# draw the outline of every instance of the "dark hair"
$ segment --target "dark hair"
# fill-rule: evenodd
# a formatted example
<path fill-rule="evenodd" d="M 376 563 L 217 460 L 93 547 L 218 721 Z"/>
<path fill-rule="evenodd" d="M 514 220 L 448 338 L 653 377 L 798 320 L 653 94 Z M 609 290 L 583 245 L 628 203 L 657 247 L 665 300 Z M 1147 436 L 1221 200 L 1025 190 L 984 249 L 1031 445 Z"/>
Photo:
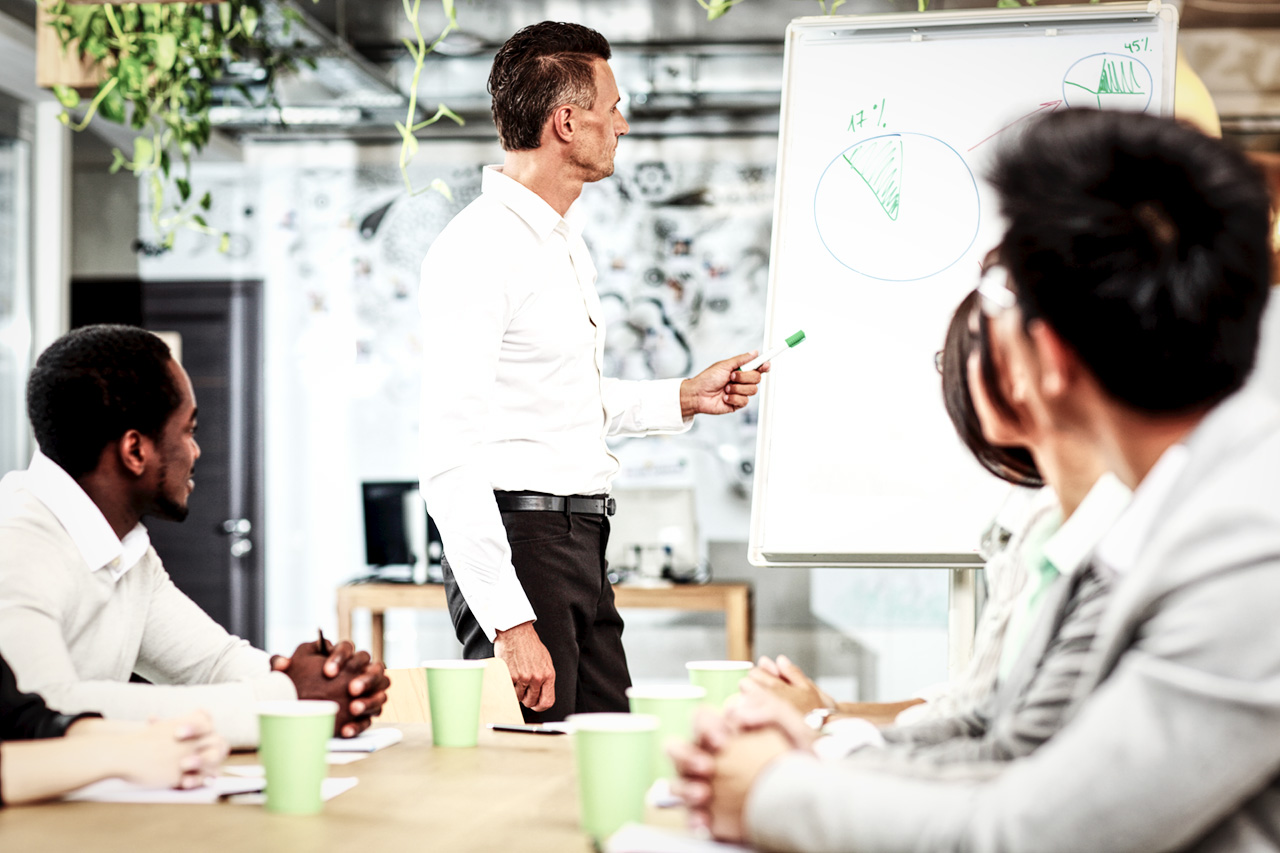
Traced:
<path fill-rule="evenodd" d="M 543 127 L 555 108 L 566 103 L 588 109 L 593 108 L 595 95 L 594 58 L 609 60 L 612 52 L 607 40 L 597 31 L 578 24 L 545 21 L 522 28 L 497 51 L 488 81 L 488 90 L 492 98 L 492 113 L 502 147 L 506 151 L 529 150 L 539 148 Z"/>
<path fill-rule="evenodd" d="M 985 329 L 985 318 L 979 316 L 977 334 L 970 327 L 970 322 L 976 312 L 979 296 L 976 290 L 968 294 L 954 313 L 948 328 L 942 356 L 942 390 L 945 408 L 961 441 L 983 467 L 998 478 L 1020 486 L 1040 487 L 1045 483 L 1027 448 L 995 446 L 985 438 L 972 400 L 967 367 L 971 354 L 980 353 L 984 386 L 994 407 L 1009 417 L 1015 416 L 996 379 Z"/>
<path fill-rule="evenodd" d="M 1077 353 L 1108 394 L 1127 405 L 1153 413 L 1177 413 L 1211 405 L 1241 387 L 1253 366 L 1270 279 L 1269 202 L 1262 176 L 1238 150 L 1183 123 L 1141 114 L 1071 109 L 1030 123 L 1024 134 L 999 153 L 991 175 L 1008 226 L 998 253 L 1012 278 L 1025 325 L 1040 317 Z"/>
<path fill-rule="evenodd" d="M 96 469 L 103 449 L 132 428 L 155 439 L 183 399 L 168 367 L 172 358 L 169 348 L 158 336 L 139 328 L 119 325 L 91 325 L 74 330 L 58 339 L 40 355 L 27 383 L 27 411 L 41 452 L 75 478 Z"/>

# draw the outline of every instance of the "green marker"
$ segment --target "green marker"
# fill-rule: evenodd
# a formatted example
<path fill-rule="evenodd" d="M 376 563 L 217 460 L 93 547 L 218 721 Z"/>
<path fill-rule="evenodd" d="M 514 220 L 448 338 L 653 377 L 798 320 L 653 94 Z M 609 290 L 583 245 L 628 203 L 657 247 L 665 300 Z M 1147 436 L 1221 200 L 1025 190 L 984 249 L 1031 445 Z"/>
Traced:
<path fill-rule="evenodd" d="M 771 361 L 779 355 L 803 341 L 806 337 L 804 331 L 799 331 L 785 339 L 784 344 L 778 346 L 771 351 L 737 368 L 740 371 L 751 371 L 755 370 L 765 363 Z"/>

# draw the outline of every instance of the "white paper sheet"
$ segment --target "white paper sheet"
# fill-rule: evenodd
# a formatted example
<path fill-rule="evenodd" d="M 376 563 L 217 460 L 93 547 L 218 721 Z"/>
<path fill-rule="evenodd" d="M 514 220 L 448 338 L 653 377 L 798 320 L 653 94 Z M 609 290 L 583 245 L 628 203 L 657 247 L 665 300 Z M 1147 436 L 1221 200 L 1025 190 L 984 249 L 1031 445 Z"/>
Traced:
<path fill-rule="evenodd" d="M 356 786 L 358 782 L 358 777 L 329 777 L 323 781 L 321 791 L 322 800 L 326 802 Z M 265 793 L 247 793 L 229 797 L 228 801 L 237 805 L 262 805 L 265 801 Z"/>
<path fill-rule="evenodd" d="M 728 844 L 693 837 L 668 830 L 637 824 L 627 824 L 607 840 L 604 846 L 605 853 L 750 853 L 750 848 L 734 844 Z"/>
<path fill-rule="evenodd" d="M 64 795 L 63 800 L 74 802 L 156 803 L 179 804 L 214 804 L 222 797 L 261 790 L 265 782 L 260 776 L 252 778 L 239 778 L 232 776 L 219 776 L 203 787 L 189 790 L 147 787 L 116 778 L 99 781 Z"/>
<path fill-rule="evenodd" d="M 359 735 L 353 738 L 330 738 L 327 748 L 330 752 L 359 752 L 367 753 L 376 751 L 398 743 L 403 739 L 403 734 L 399 729 L 388 727 L 381 727 L 367 729 Z"/>

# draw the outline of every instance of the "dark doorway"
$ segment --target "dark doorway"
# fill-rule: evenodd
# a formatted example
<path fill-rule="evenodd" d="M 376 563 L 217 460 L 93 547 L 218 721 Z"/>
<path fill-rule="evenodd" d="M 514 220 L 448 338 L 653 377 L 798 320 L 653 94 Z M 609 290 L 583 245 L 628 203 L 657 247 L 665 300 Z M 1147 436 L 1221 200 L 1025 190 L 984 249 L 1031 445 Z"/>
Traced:
<path fill-rule="evenodd" d="M 182 363 L 191 378 L 198 403 L 200 457 L 187 520 L 181 525 L 154 519 L 146 521 L 152 542 L 175 584 L 229 631 L 262 648 L 264 641 L 264 583 L 262 567 L 261 395 L 261 282 L 181 282 L 76 280 L 72 285 L 72 326 L 103 322 L 126 323 L 178 336 Z"/>

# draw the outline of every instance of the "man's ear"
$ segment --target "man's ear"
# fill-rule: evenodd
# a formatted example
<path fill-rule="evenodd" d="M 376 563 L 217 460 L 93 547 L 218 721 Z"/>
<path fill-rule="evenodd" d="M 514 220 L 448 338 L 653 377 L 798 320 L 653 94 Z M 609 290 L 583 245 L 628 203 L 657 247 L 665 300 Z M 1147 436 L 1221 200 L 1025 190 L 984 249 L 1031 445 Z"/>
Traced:
<path fill-rule="evenodd" d="M 141 477 L 145 470 L 154 451 L 154 443 L 147 437 L 134 428 L 125 432 L 116 444 L 118 458 L 122 467 L 136 477 Z"/>
<path fill-rule="evenodd" d="M 1076 353 L 1044 320 L 1036 319 L 1031 322 L 1028 328 L 1028 336 L 1039 365 L 1040 390 L 1046 399 L 1059 399 L 1068 394 L 1079 377 L 1080 363 Z"/>
<path fill-rule="evenodd" d="M 557 140 L 563 143 L 571 142 L 576 128 L 576 118 L 573 105 L 563 105 L 556 108 L 549 119 L 550 131 Z"/>

